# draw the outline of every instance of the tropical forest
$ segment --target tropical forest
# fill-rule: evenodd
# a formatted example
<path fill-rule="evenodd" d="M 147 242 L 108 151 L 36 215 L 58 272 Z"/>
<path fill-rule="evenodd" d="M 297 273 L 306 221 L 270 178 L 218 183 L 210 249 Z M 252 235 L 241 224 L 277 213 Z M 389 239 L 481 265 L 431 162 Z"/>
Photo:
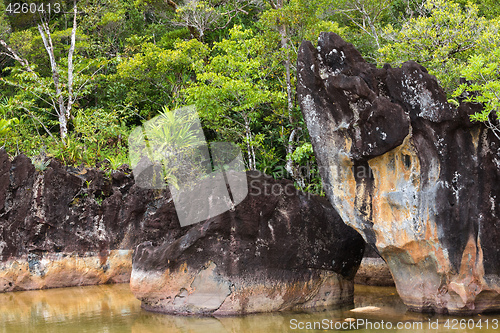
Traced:
<path fill-rule="evenodd" d="M 186 105 L 194 105 L 200 117 L 206 138 L 210 141 L 231 141 L 241 146 L 247 169 L 257 169 L 274 177 L 292 179 L 300 189 L 321 194 L 321 183 L 307 129 L 298 105 L 296 88 L 298 48 L 303 40 L 316 41 L 321 31 L 334 32 L 355 46 L 367 60 L 381 66 L 387 63 L 397 66 L 408 60 L 415 60 L 439 80 L 453 104 L 464 90 L 478 93 L 472 98 L 488 106 L 472 118 L 476 121 L 489 122 L 488 115 L 500 107 L 497 66 L 500 55 L 500 5 L 494 0 L 462 1 L 373 0 L 297 1 L 151 1 L 147 0 L 123 1 L 90 1 L 42 2 L 16 9 L 13 1 L 0 2 L 0 145 L 13 155 L 22 153 L 42 163 L 45 157 L 57 158 L 67 165 L 83 165 L 114 169 L 127 162 L 128 152 L 127 137 L 132 129 L 155 116 Z M 470 81 L 473 85 L 461 85 L 461 78 Z M 497 120 L 488 123 L 496 132 Z"/>

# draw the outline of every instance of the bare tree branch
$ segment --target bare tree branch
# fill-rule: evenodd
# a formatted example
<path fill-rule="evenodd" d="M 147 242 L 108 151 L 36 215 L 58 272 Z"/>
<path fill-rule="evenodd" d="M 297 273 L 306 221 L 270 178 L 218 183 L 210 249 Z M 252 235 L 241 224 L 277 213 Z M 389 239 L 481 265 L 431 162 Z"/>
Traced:
<path fill-rule="evenodd" d="M 278 9 L 277 5 L 275 4 L 273 0 L 268 0 L 267 2 L 269 3 L 273 10 L 274 8 L 274 10 Z"/>
<path fill-rule="evenodd" d="M 188 0 L 185 5 L 176 7 L 176 10 L 178 14 L 178 21 L 173 23 L 174 25 L 187 27 L 196 38 L 202 40 L 206 31 L 211 31 L 217 29 L 225 29 L 239 12 L 247 14 L 249 13 L 244 9 L 256 1 L 240 0 L 226 0 L 222 1 L 216 6 L 208 6 L 198 0 Z M 217 9 L 216 7 L 220 7 L 229 4 L 234 5 L 234 8 L 224 12 Z M 217 25 L 223 18 L 227 18 L 225 24 L 221 24 Z"/>
<path fill-rule="evenodd" d="M 177 10 L 178 6 L 175 2 L 170 0 L 166 0 L 167 5 L 174 9 L 175 10 Z"/>
<path fill-rule="evenodd" d="M 43 84 L 39 77 L 37 73 L 33 71 L 29 64 L 27 60 L 18 55 L 16 51 L 11 48 L 3 39 L 0 39 L 0 45 L 1 45 L 9 52 L 2 52 L 1 54 L 5 55 L 16 61 L 21 64 L 22 67 L 28 72 L 32 74 L 39 84 Z"/>
<path fill-rule="evenodd" d="M 336 11 L 342 14 L 363 31 L 373 38 L 378 48 L 380 48 L 380 37 L 376 25 L 377 22 L 381 16 L 391 5 L 391 1 L 387 0 L 376 2 L 372 0 L 354 0 L 345 2 L 345 7 L 337 10 Z M 356 17 L 349 13 L 358 13 L 361 17 Z"/>
<path fill-rule="evenodd" d="M 24 107 L 22 107 L 30 116 L 38 122 L 40 123 L 40 124 L 44 129 L 49 136 L 53 139 L 54 139 L 53 135 L 51 133 L 45 125 L 41 122 L 39 118 L 34 115 L 30 110 Z"/>
<path fill-rule="evenodd" d="M 73 62 L 73 57 L 75 49 L 76 38 L 77 22 L 76 17 L 77 19 L 77 9 L 76 0 L 73 0 L 73 14 L 74 12 L 73 21 L 73 26 L 71 36 L 71 43 L 70 48 L 68 52 L 68 99 L 66 111 L 66 118 L 69 119 L 71 115 L 71 111 L 73 103 L 74 103 L 73 98 L 73 73 L 74 69 Z"/>

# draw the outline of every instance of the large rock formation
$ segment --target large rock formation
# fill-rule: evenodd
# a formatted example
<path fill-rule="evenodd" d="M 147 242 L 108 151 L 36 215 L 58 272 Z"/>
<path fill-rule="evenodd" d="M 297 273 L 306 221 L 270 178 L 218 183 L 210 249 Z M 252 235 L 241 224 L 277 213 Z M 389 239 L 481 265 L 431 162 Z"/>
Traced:
<path fill-rule="evenodd" d="M 257 172 L 247 173 L 249 194 L 236 208 L 200 223 L 182 229 L 173 220 L 169 227 L 178 231 L 168 235 L 165 243 L 156 247 L 148 243 L 138 246 L 134 255 L 131 289 L 146 310 L 169 313 L 217 315 L 275 311 L 352 303 L 353 299 L 353 279 L 363 255 L 364 242 L 361 236 L 343 223 L 327 199 L 296 191 L 290 181 L 276 181 Z"/>
<path fill-rule="evenodd" d="M 383 69 L 367 63 L 353 46 L 334 34 L 322 33 L 316 49 L 310 42 L 304 42 L 300 48 L 298 60 L 298 93 L 328 197 L 340 214 L 344 221 L 362 233 L 366 241 L 376 246 L 389 265 L 400 295 L 409 309 L 464 314 L 500 309 L 500 248 L 498 244 L 500 207 L 500 142 L 484 125 L 469 122 L 469 116 L 481 107 L 462 103 L 457 109 L 451 106 L 435 78 L 416 62 L 405 62 L 400 69 L 386 65 Z"/>
<path fill-rule="evenodd" d="M 94 169 L 78 169 L 66 167 L 53 160 L 47 165 L 45 170 L 37 170 L 27 156 L 19 155 L 11 161 L 5 150 L 0 150 L 0 292 L 130 281 L 132 251 L 137 244 L 149 240 L 161 242 L 168 232 L 168 222 L 176 214 L 173 205 L 166 203 L 168 197 L 163 192 L 141 189 L 136 186 L 130 171 L 125 168 L 106 177 L 103 171 Z"/>
<path fill-rule="evenodd" d="M 348 303 L 353 301 L 353 278 L 363 255 L 364 242 L 360 235 L 344 224 L 326 199 L 297 192 L 291 182 L 275 182 L 259 174 L 249 173 L 249 196 L 235 210 L 190 227 L 181 228 L 169 190 L 142 189 L 136 185 L 130 170 L 125 167 L 106 176 L 102 170 L 65 167 L 53 160 L 37 169 L 26 156 L 20 155 L 11 160 L 4 150 L 0 150 L 0 292 L 74 286 L 129 281 L 132 269 L 132 251 L 138 244 L 148 242 L 139 247 L 135 256 L 133 289 L 142 301 L 145 308 L 158 311 L 192 313 L 241 313 Z"/>

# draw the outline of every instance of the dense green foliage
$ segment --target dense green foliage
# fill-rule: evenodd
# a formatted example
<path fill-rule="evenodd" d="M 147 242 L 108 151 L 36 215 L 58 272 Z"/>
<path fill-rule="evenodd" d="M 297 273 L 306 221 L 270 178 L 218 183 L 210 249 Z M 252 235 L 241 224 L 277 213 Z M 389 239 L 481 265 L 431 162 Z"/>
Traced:
<path fill-rule="evenodd" d="M 471 3 L 466 4 L 463 10 L 459 4 L 444 0 L 433 0 L 425 3 L 423 8 L 425 15 L 412 18 L 407 22 L 400 29 L 396 30 L 390 25 L 385 28 L 385 35 L 392 41 L 380 49 L 381 61 L 393 63 L 398 65 L 407 60 L 414 60 L 425 66 L 431 74 L 436 75 L 444 88 L 448 91 L 452 91 L 458 87 L 462 65 L 466 63 L 468 58 L 474 54 L 486 54 L 500 45 L 499 22 L 496 18 L 489 20 L 479 15 L 478 7 Z"/>
<path fill-rule="evenodd" d="M 181 1 L 159 0 L 85 0 L 64 2 L 64 12 L 38 15 L 8 13 L 10 1 L 0 1 L 0 144 L 12 154 L 24 153 L 32 157 L 54 157 L 75 165 L 95 165 L 113 169 L 128 161 L 128 136 L 135 127 L 159 114 L 166 118 L 167 111 L 186 105 L 196 105 L 208 141 L 231 141 L 240 145 L 248 168 L 261 170 L 278 178 L 292 178 L 301 189 L 321 193 L 321 184 L 308 134 L 299 109 L 295 91 L 297 50 L 303 39 L 315 41 L 320 31 L 333 31 L 354 44 L 366 58 L 382 65 L 387 62 L 398 65 L 407 60 L 418 61 L 437 77 L 454 103 L 462 99 L 485 104 L 484 112 L 473 116 L 473 120 L 484 122 L 496 132 L 500 115 L 500 87 L 498 64 L 500 57 L 500 3 L 488 0 L 382 0 L 290 0 L 286 1 L 232 0 Z"/>

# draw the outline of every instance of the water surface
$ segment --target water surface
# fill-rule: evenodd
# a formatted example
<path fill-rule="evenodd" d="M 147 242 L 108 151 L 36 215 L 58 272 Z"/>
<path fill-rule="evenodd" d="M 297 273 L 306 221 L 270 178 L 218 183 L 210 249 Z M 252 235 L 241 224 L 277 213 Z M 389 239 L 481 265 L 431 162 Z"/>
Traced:
<path fill-rule="evenodd" d="M 488 315 L 464 317 L 435 316 L 408 312 L 396 292 L 396 288 L 356 286 L 356 294 L 354 307 L 379 307 L 367 312 L 351 312 L 352 307 L 340 309 L 319 309 L 312 312 L 260 314 L 237 317 L 206 318 L 200 317 L 180 317 L 146 312 L 140 308 L 140 302 L 133 297 L 127 284 L 96 286 L 7 293 L 0 294 L 0 332 L 15 333 L 19 332 L 64 333 L 82 332 L 103 333 L 125 332 L 142 333 L 236 333 L 314 332 L 337 331 L 336 327 L 342 331 L 369 332 L 454 332 L 487 333 L 500 331 L 500 315 Z M 482 323 L 482 328 L 476 327 L 478 323 Z"/>

